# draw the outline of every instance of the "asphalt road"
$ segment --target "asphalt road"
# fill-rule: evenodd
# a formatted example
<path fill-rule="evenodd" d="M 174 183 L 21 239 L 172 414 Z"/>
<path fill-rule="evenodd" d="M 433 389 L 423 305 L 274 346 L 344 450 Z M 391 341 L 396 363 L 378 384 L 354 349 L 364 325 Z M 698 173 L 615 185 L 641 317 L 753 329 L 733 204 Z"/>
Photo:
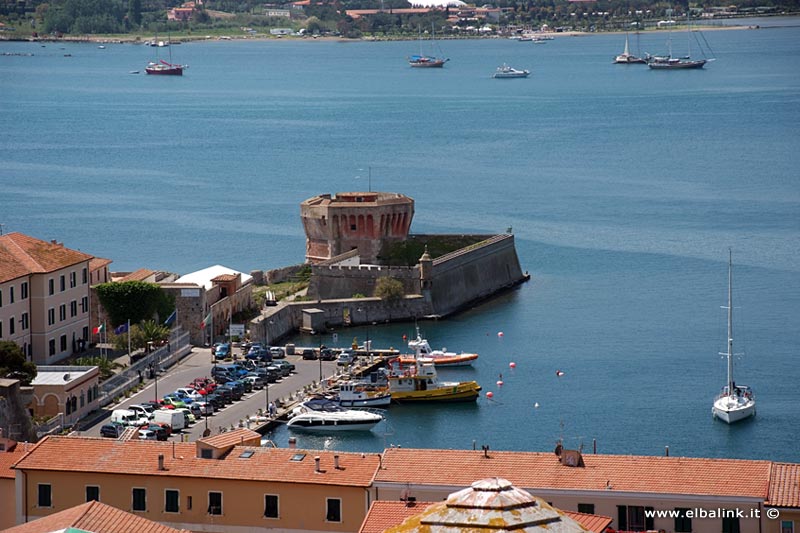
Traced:
<path fill-rule="evenodd" d="M 266 389 L 245 394 L 242 400 L 230 404 L 209 417 L 201 417 L 192 425 L 181 432 L 173 434 L 169 439 L 174 440 L 186 439 L 190 441 L 196 440 L 202 436 L 207 427 L 213 435 L 219 433 L 222 428 L 227 430 L 239 426 L 239 422 L 257 414 L 259 409 L 265 411 L 269 402 L 281 398 L 285 400 L 291 395 L 314 382 L 319 382 L 321 367 L 324 380 L 330 377 L 338 371 L 335 361 L 325 361 L 313 360 L 303 360 L 300 355 L 287 356 L 287 360 L 295 364 L 296 371 L 268 387 L 268 400 Z M 111 413 L 114 409 L 123 409 L 127 406 L 160 398 L 178 388 L 187 386 L 196 378 L 210 376 L 214 365 L 208 348 L 194 348 L 191 354 L 149 383 L 143 390 L 120 402 L 106 407 L 106 416 L 101 418 L 93 425 L 82 430 L 80 435 L 100 436 L 100 427 L 109 420 Z"/>

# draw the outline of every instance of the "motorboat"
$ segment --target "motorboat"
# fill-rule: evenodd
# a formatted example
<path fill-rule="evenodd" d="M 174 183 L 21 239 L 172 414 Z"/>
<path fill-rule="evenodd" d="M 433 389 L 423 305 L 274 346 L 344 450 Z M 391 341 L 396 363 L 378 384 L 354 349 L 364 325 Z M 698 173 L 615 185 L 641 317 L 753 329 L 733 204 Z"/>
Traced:
<path fill-rule="evenodd" d="M 407 343 L 413 353 L 401 355 L 399 359 L 401 364 L 408 365 L 413 365 L 416 359 L 421 358 L 430 358 L 437 367 L 471 366 L 474 360 L 478 358 L 478 353 L 463 353 L 448 352 L 445 347 L 441 350 L 433 350 L 427 340 L 421 337 L 419 329 L 417 327 L 417 337 Z"/>
<path fill-rule="evenodd" d="M 498 67 L 496 71 L 492 77 L 501 79 L 508 78 L 525 78 L 529 76 L 530 72 L 531 71 L 525 70 L 516 69 L 505 64 L 501 65 L 503 66 Z"/>
<path fill-rule="evenodd" d="M 319 432 L 344 431 L 369 431 L 384 419 L 383 415 L 373 411 L 348 409 L 329 399 L 316 398 L 305 401 L 293 409 L 292 415 L 287 424 L 288 429 Z"/>
<path fill-rule="evenodd" d="M 393 401 L 397 403 L 418 402 L 476 401 L 481 388 L 475 381 L 457 382 L 440 381 L 432 358 L 419 357 L 414 360 L 414 366 L 402 365 L 398 357 L 390 363 L 387 378 L 390 393 Z"/>
<path fill-rule="evenodd" d="M 339 391 L 337 399 L 340 406 L 345 407 L 381 407 L 388 406 L 391 402 L 391 397 L 387 386 L 381 386 L 365 381 L 344 381 L 339 383 Z"/>
<path fill-rule="evenodd" d="M 752 389 L 745 385 L 737 385 L 734 380 L 733 371 L 733 345 L 732 312 L 733 308 L 732 295 L 732 263 L 731 254 L 729 251 L 728 280 L 728 298 L 727 315 L 728 319 L 727 336 L 727 352 L 719 354 L 727 357 L 727 383 L 723 388 L 721 393 L 715 398 L 712 408 L 712 415 L 729 424 L 756 415 L 755 399 Z"/>

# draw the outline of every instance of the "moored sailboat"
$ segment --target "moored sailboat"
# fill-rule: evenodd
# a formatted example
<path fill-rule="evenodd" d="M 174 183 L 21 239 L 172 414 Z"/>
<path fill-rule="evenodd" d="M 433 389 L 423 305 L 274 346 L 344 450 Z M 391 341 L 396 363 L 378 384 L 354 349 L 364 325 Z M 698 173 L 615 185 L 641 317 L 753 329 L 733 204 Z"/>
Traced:
<path fill-rule="evenodd" d="M 614 63 L 619 64 L 643 64 L 647 62 L 646 59 L 638 57 L 630 53 L 629 47 L 629 43 L 628 34 L 626 34 L 624 49 L 623 53 L 616 56 L 614 62 Z"/>
<path fill-rule="evenodd" d="M 733 308 L 732 295 L 732 265 L 731 254 L 729 250 L 728 280 L 727 333 L 727 352 L 719 354 L 727 356 L 727 383 L 715 400 L 712 407 L 712 415 L 730 424 L 755 415 L 755 399 L 752 389 L 745 385 L 737 385 L 734 380 L 733 371 L 733 345 L 732 312 Z"/>
<path fill-rule="evenodd" d="M 174 64 L 171 56 L 172 52 L 170 46 L 169 56 L 170 62 L 162 60 L 157 57 L 156 61 L 152 61 L 146 66 L 145 70 L 148 75 L 163 75 L 182 76 L 185 69 L 188 68 L 188 65 Z M 158 46 L 162 46 L 160 43 Z"/>
<path fill-rule="evenodd" d="M 672 52 L 672 46 L 671 31 L 668 40 L 668 54 L 665 56 L 651 56 L 647 62 L 649 68 L 657 70 L 694 69 L 702 69 L 711 59 L 701 58 L 703 59 L 693 59 L 691 56 L 691 43 L 692 33 L 689 14 L 687 11 L 687 55 L 682 57 L 673 57 Z"/>
<path fill-rule="evenodd" d="M 422 39 L 421 28 L 420 31 L 420 53 L 407 58 L 410 66 L 416 68 L 442 68 L 449 58 L 444 58 L 433 55 L 424 54 L 422 48 Z M 431 42 L 435 42 L 435 36 L 432 24 Z"/>

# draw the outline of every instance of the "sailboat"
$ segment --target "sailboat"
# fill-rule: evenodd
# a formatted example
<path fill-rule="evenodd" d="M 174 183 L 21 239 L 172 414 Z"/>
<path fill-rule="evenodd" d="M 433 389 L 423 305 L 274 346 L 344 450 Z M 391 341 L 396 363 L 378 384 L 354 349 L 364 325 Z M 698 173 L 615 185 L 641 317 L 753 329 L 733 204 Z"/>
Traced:
<path fill-rule="evenodd" d="M 672 48 L 671 31 L 668 40 L 668 55 L 664 56 L 654 56 L 650 57 L 647 63 L 651 69 L 665 70 L 682 69 L 698 69 L 703 68 L 706 63 L 711 60 L 705 59 L 691 59 L 691 41 L 692 35 L 689 12 L 687 10 L 687 55 L 683 57 L 672 57 Z"/>
<path fill-rule="evenodd" d="M 732 313 L 733 309 L 732 296 L 732 264 L 731 253 L 729 250 L 728 281 L 727 332 L 727 353 L 719 353 L 727 357 L 727 383 L 714 401 L 712 408 L 712 415 L 730 424 L 755 415 L 756 411 L 754 394 L 750 387 L 736 384 L 733 375 L 733 346 Z"/>
<path fill-rule="evenodd" d="M 616 56 L 614 63 L 621 64 L 626 64 L 647 63 L 646 59 L 635 56 L 630 53 L 629 48 L 629 44 L 628 35 L 626 32 L 626 36 L 624 50 L 622 54 Z"/>
<path fill-rule="evenodd" d="M 169 62 L 162 60 L 157 56 L 156 61 L 149 63 L 145 69 L 146 73 L 150 75 L 173 75 L 182 76 L 184 69 L 188 68 L 188 65 L 173 64 L 171 55 L 172 51 L 171 45 L 169 48 Z"/>
<path fill-rule="evenodd" d="M 424 54 L 422 50 L 422 39 L 421 28 L 420 30 L 420 53 L 417 55 L 413 55 L 408 58 L 408 61 L 411 67 L 420 68 L 442 68 L 449 59 Z M 435 36 L 432 23 L 432 36 L 431 41 L 435 43 Z"/>

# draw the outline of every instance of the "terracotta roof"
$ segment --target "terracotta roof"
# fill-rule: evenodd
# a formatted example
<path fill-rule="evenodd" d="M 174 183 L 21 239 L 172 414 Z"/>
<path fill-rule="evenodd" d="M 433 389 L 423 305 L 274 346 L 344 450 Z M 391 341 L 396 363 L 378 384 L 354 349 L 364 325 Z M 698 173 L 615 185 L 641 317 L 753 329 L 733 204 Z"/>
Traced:
<path fill-rule="evenodd" d="M 430 506 L 440 502 L 417 502 L 407 503 L 402 501 L 374 500 L 360 528 L 358 533 L 382 533 L 387 529 L 401 523 L 408 518 L 424 511 Z M 566 515 L 594 533 L 603 533 L 612 522 L 612 518 L 603 516 L 567 511 L 561 511 Z"/>
<path fill-rule="evenodd" d="M 109 259 L 95 257 L 90 260 L 89 264 L 89 268 L 90 272 L 93 272 L 112 263 L 113 261 Z"/>
<path fill-rule="evenodd" d="M 228 282 L 235 281 L 239 278 L 239 274 L 221 274 L 211 279 L 212 282 Z"/>
<path fill-rule="evenodd" d="M 61 244 L 44 241 L 16 232 L 0 236 L 0 283 L 19 278 L 30 274 L 52 272 L 81 262 L 90 260 L 92 256 L 84 253 L 66 248 Z"/>
<path fill-rule="evenodd" d="M 633 492 L 641 493 L 710 495 L 759 498 L 763 501 L 768 497 L 771 461 L 679 457 L 583 454 L 585 467 L 570 467 L 560 464 L 553 453 L 490 451 L 487 459 L 482 451 L 458 450 L 425 450 L 401 448 L 391 448 L 384 451 L 383 466 L 376 475 L 376 482 L 387 482 L 400 484 L 466 486 L 473 481 L 490 475 L 508 479 L 515 485 L 536 495 L 538 489 Z M 408 464 L 417 464 L 418 468 L 408 468 Z"/>
<path fill-rule="evenodd" d="M 218 434 L 211 437 L 200 439 L 201 442 L 215 448 L 223 448 L 236 445 L 242 442 L 256 438 L 260 439 L 261 435 L 258 433 L 249 429 L 240 429 Z"/>
<path fill-rule="evenodd" d="M 48 436 L 41 440 L 15 467 L 19 469 L 45 471 L 68 471 L 92 473 L 108 473 L 199 478 L 233 479 L 362 487 L 370 486 L 379 464 L 379 455 L 370 454 L 243 446 L 237 446 L 222 459 L 202 459 L 196 457 L 196 444 L 133 440 L 121 442 L 117 440 L 90 437 Z M 166 470 L 158 470 L 158 455 L 163 455 Z M 315 472 L 315 456 L 321 457 L 321 472 Z M 339 455 L 339 469 L 334 468 L 334 455 Z M 291 460 L 294 455 L 303 455 L 302 461 Z M 242 457 L 245 451 L 253 451 L 252 457 Z"/>
<path fill-rule="evenodd" d="M 114 280 L 120 282 L 131 281 L 142 281 L 155 274 L 155 271 L 148 269 L 142 268 L 128 274 L 118 279 Z"/>
<path fill-rule="evenodd" d="M 139 533 L 175 533 L 187 531 L 175 529 L 96 501 L 91 501 L 39 519 L 4 530 L 4 533 L 47 533 L 55 531 L 61 531 L 73 528 L 94 533 L 116 533 L 124 531 L 135 531 Z"/>
<path fill-rule="evenodd" d="M 0 452 L 0 479 L 6 478 L 7 479 L 15 479 L 15 474 L 12 465 L 23 457 L 27 451 L 24 446 L 18 445 L 12 451 Z"/>
<path fill-rule="evenodd" d="M 772 468 L 772 473 L 770 481 L 769 498 L 766 504 L 771 506 L 800 508 L 800 464 L 792 463 L 773 463 Z"/>

